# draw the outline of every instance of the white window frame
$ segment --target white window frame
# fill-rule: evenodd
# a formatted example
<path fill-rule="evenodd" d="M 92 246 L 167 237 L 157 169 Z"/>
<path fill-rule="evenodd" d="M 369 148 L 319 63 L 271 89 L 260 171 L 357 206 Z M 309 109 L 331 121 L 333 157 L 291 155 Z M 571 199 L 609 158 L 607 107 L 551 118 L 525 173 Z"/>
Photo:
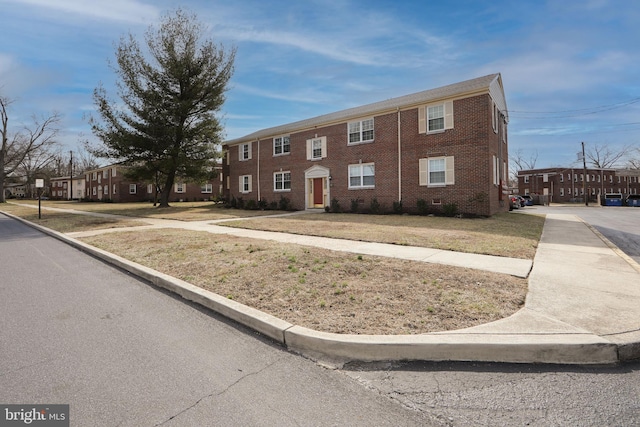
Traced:
<path fill-rule="evenodd" d="M 148 184 L 147 187 L 147 193 L 149 194 L 153 194 L 153 184 Z"/>
<path fill-rule="evenodd" d="M 290 154 L 290 136 L 281 136 L 273 138 L 273 155 L 276 156 L 286 155 Z"/>
<path fill-rule="evenodd" d="M 113 184 L 112 193 L 113 194 L 115 195 L 117 193 L 116 188 L 117 190 L 117 184 Z"/>
<path fill-rule="evenodd" d="M 273 188 L 275 192 L 287 192 L 291 191 L 291 171 L 281 171 L 273 173 Z"/>
<path fill-rule="evenodd" d="M 201 185 L 201 193 L 206 194 L 211 194 L 213 191 L 213 184 L 209 183 L 205 183 Z"/>
<path fill-rule="evenodd" d="M 375 125 L 374 118 L 369 118 L 358 121 L 348 122 L 347 127 L 348 133 L 347 137 L 348 145 L 353 145 L 363 143 L 373 142 L 375 137 Z"/>
<path fill-rule="evenodd" d="M 178 193 L 185 193 L 186 191 L 186 187 L 185 183 L 175 183 L 175 192 Z"/>
<path fill-rule="evenodd" d="M 243 143 L 238 146 L 239 148 L 239 161 L 246 161 L 251 160 L 252 156 L 252 144 L 250 143 Z"/>
<path fill-rule="evenodd" d="M 137 194 L 137 184 L 129 184 L 129 194 Z"/>
<path fill-rule="evenodd" d="M 306 140 L 307 146 L 307 160 L 317 161 L 323 158 L 327 157 L 327 140 L 326 135 L 322 137 L 317 137 Z"/>
<path fill-rule="evenodd" d="M 108 195 L 109 193 L 109 187 L 108 185 L 104 185 L 103 191 L 103 195 Z"/>
<path fill-rule="evenodd" d="M 95 196 L 97 195 L 97 187 L 93 186 L 95 187 L 92 187 L 92 195 Z"/>
<path fill-rule="evenodd" d="M 375 163 L 360 163 L 348 165 L 348 189 L 370 189 L 375 188 Z M 359 183 L 352 183 L 352 179 L 358 179 Z M 368 172 L 370 171 L 374 173 L 365 175 L 366 170 Z M 365 180 L 369 182 L 365 183 Z"/>
<path fill-rule="evenodd" d="M 240 176 L 239 177 L 239 192 L 242 194 L 247 194 L 252 192 L 252 175 L 242 175 Z"/>
<path fill-rule="evenodd" d="M 419 186 L 438 187 L 442 187 L 451 185 L 455 185 L 455 167 L 454 156 L 441 156 L 437 157 L 432 157 L 419 159 Z M 444 183 L 440 179 L 436 182 L 431 178 L 435 177 L 431 173 L 442 172 L 442 170 L 432 170 L 436 164 L 440 164 L 444 159 Z"/>
<path fill-rule="evenodd" d="M 418 107 L 418 132 L 421 134 L 430 134 L 441 133 L 449 129 L 454 129 L 454 114 L 453 101 L 445 101 Z M 433 128 L 430 125 L 430 120 L 435 120 L 443 117 L 443 127 Z M 441 117 L 437 117 L 433 116 L 434 110 L 442 108 L 443 116 Z"/>

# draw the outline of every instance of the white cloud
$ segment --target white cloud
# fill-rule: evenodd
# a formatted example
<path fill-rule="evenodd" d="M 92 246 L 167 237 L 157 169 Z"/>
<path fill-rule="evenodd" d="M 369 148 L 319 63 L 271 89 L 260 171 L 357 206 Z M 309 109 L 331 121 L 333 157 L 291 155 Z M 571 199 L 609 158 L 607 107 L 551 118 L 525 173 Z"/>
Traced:
<path fill-rule="evenodd" d="M 52 10 L 63 13 L 67 13 L 104 20 L 128 22 L 133 23 L 144 23 L 155 20 L 159 15 L 158 9 L 154 6 L 133 0 L 95 0 L 91 1 L 81 0 L 7 0 L 7 1 L 19 4 L 46 8 Z"/>

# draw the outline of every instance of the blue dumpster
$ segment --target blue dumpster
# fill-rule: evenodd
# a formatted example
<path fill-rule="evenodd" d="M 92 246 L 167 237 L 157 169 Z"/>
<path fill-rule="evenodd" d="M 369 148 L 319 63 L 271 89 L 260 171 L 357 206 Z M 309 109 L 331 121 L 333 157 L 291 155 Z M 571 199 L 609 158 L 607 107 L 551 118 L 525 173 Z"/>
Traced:
<path fill-rule="evenodd" d="M 628 206 L 640 207 L 640 195 L 636 194 L 637 195 L 631 195 L 627 196 L 626 203 L 627 207 Z"/>
<path fill-rule="evenodd" d="M 608 193 L 606 194 L 605 195 L 604 202 L 604 206 L 623 206 L 623 197 L 621 193 Z"/>

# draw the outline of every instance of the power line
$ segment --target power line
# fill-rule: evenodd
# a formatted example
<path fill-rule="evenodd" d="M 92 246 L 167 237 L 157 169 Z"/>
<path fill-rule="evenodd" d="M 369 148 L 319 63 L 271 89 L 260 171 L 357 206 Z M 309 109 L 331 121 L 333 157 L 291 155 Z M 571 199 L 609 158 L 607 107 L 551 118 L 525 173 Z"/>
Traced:
<path fill-rule="evenodd" d="M 640 102 L 640 97 L 618 103 L 594 107 L 570 110 L 550 111 L 532 111 L 508 110 L 510 116 L 515 113 L 516 118 L 537 119 L 548 119 L 565 118 L 576 117 L 595 114 L 620 108 Z M 528 117 L 526 116 L 531 114 L 547 114 L 551 116 Z M 519 116 L 521 114 L 524 116 Z"/>

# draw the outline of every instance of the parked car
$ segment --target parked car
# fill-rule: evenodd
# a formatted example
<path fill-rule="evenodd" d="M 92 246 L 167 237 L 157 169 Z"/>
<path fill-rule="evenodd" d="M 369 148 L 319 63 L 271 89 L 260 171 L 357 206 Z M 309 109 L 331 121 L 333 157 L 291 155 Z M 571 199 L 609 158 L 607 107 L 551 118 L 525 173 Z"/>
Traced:
<path fill-rule="evenodd" d="M 631 195 L 627 196 L 626 201 L 626 206 L 631 206 L 640 207 L 640 194 L 634 194 L 636 195 Z"/>
<path fill-rule="evenodd" d="M 527 206 L 533 206 L 533 198 L 529 195 L 522 195 L 524 196 L 520 196 L 524 199 L 526 207 Z"/>
<path fill-rule="evenodd" d="M 518 196 L 512 195 L 511 195 L 509 197 L 509 210 L 517 209 L 520 207 L 521 207 L 520 201 L 518 198 Z"/>
<path fill-rule="evenodd" d="M 526 204 L 526 202 L 524 198 L 523 197 L 523 196 L 518 195 L 517 197 L 519 201 L 520 205 L 520 207 L 524 207 Z"/>

